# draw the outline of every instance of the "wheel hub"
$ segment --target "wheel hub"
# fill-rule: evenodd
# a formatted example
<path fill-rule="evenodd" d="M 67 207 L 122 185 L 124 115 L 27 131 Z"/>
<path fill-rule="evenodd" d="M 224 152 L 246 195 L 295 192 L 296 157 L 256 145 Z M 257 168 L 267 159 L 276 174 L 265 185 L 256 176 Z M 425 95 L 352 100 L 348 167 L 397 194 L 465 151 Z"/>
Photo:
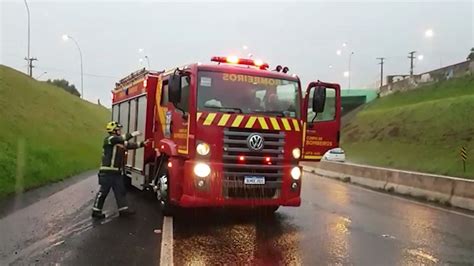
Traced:
<path fill-rule="evenodd" d="M 167 195 L 168 191 L 168 177 L 165 175 L 164 175 L 159 178 L 159 186 L 157 192 L 157 197 L 162 203 L 163 205 L 163 201 L 166 200 Z"/>

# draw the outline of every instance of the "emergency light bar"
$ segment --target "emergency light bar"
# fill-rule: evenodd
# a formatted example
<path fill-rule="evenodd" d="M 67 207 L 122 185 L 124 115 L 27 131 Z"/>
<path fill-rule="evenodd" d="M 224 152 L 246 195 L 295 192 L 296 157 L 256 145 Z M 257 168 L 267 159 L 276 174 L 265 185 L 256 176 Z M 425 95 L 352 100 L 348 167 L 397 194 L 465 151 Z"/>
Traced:
<path fill-rule="evenodd" d="M 251 59 L 239 58 L 235 56 L 224 57 L 222 56 L 215 56 L 211 58 L 211 62 L 224 63 L 235 64 L 253 66 L 257 67 L 261 69 L 266 69 L 270 66 L 268 64 L 259 59 L 254 59 L 256 60 Z"/>

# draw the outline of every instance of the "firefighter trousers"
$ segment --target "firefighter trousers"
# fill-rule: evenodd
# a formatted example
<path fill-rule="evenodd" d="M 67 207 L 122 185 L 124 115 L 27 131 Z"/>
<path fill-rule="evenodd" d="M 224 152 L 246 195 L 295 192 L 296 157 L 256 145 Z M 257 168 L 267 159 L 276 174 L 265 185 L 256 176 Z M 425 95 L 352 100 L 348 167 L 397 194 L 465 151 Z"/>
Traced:
<path fill-rule="evenodd" d="M 98 192 L 95 198 L 93 207 L 93 211 L 101 212 L 103 208 L 106 198 L 111 188 L 113 190 L 119 212 L 123 210 L 128 209 L 126 198 L 126 190 L 124 182 L 124 176 L 119 173 L 99 173 L 99 183 L 100 187 Z"/>

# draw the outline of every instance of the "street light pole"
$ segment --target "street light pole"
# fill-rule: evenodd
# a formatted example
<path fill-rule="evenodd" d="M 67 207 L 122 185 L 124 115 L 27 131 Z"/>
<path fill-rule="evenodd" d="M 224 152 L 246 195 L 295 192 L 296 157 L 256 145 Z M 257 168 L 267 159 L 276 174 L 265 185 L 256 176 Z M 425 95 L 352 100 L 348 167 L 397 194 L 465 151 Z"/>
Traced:
<path fill-rule="evenodd" d="M 148 69 L 150 69 L 150 61 L 148 56 L 145 56 L 145 58 L 147 61 Z"/>
<path fill-rule="evenodd" d="M 349 55 L 348 70 L 349 74 L 348 79 L 348 89 L 352 88 L 351 87 L 351 74 L 352 76 L 351 67 L 351 62 L 352 56 L 354 53 L 355 52 L 351 52 Z"/>
<path fill-rule="evenodd" d="M 26 59 L 28 63 L 27 70 L 29 76 L 31 77 L 32 75 L 31 67 L 30 52 L 30 13 L 28 4 L 26 0 L 24 0 L 27 12 L 27 18 L 28 22 L 27 33 L 28 34 L 27 39 L 27 57 Z"/>
<path fill-rule="evenodd" d="M 66 40 L 71 39 L 73 41 L 77 48 L 79 52 L 80 58 L 81 78 L 81 98 L 84 98 L 83 87 L 83 63 L 82 52 L 78 43 L 72 36 L 68 35 L 63 35 L 63 39 Z"/>

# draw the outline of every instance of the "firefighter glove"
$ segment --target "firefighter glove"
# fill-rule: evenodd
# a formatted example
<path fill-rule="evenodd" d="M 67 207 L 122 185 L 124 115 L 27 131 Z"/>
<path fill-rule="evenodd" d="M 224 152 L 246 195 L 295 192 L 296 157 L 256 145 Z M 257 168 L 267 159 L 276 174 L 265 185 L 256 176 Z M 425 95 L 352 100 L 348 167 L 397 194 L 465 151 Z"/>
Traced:
<path fill-rule="evenodd" d="M 135 131 L 131 133 L 132 138 L 133 137 L 140 136 L 141 134 L 141 132 L 139 131 Z"/>

